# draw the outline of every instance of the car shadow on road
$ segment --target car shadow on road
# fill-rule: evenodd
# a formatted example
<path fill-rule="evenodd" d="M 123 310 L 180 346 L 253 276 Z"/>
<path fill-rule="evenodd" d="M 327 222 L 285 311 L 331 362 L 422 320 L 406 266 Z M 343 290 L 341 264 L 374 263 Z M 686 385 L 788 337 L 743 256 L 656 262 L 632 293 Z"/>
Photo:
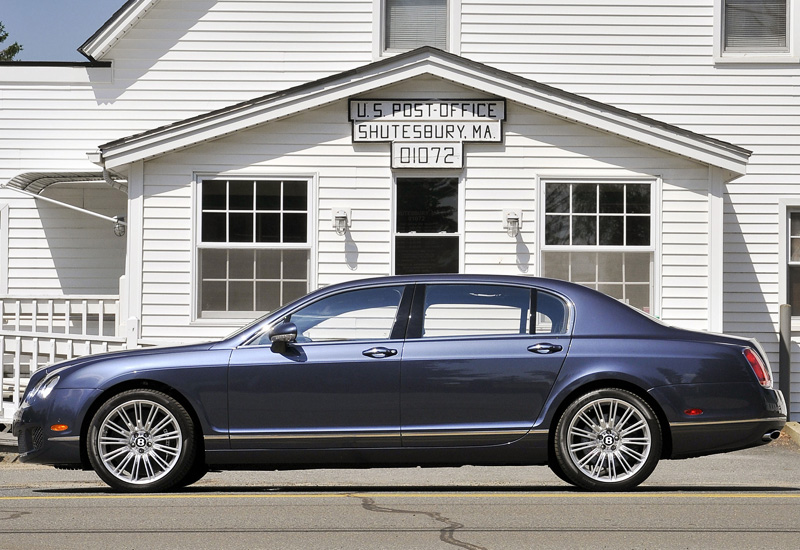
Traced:
<path fill-rule="evenodd" d="M 528 486 L 484 485 L 480 486 L 458 485 L 406 485 L 402 486 L 380 485 L 312 485 L 284 486 L 254 486 L 220 485 L 208 486 L 198 485 L 164 493 L 135 493 L 139 495 L 167 495 L 218 494 L 222 495 L 239 494 L 245 495 L 262 494 L 369 494 L 380 493 L 407 494 L 422 493 L 485 494 L 510 493 L 529 494 L 533 493 L 546 494 L 560 493 L 567 494 L 579 494 L 612 497 L 616 495 L 635 495 L 677 493 L 684 495 L 694 493 L 700 496 L 712 494 L 752 494 L 777 493 L 800 494 L 800 487 L 792 486 L 718 486 L 684 485 L 646 486 L 619 492 L 592 492 L 565 485 L 534 485 Z M 72 495 L 110 495 L 129 494 L 115 491 L 106 487 L 81 487 L 64 489 L 52 488 L 35 490 L 34 493 Z"/>

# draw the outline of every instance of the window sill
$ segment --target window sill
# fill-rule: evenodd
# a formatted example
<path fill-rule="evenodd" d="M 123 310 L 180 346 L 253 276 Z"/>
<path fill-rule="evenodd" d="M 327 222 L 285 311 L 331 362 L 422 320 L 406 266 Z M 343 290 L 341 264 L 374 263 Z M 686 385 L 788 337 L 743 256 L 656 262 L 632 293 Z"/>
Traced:
<path fill-rule="evenodd" d="M 800 63 L 800 57 L 788 52 L 784 53 L 737 53 L 726 53 L 719 56 L 715 56 L 714 63 L 718 65 L 741 64 L 795 64 Z"/>

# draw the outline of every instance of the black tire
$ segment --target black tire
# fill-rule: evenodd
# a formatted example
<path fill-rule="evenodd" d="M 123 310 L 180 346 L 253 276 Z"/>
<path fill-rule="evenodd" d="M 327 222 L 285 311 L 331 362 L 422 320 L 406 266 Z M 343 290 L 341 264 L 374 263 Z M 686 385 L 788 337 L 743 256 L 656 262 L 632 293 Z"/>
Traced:
<path fill-rule="evenodd" d="M 653 410 L 643 399 L 625 390 L 609 388 L 590 392 L 580 397 L 567 407 L 557 425 L 554 443 L 554 456 L 561 471 L 571 483 L 582 488 L 595 491 L 618 491 L 631 489 L 644 481 L 655 469 L 662 452 L 662 436 L 659 422 Z"/>
<path fill-rule="evenodd" d="M 554 456 L 548 462 L 548 466 L 553 473 L 560 479 L 570 485 L 574 485 L 573 481 L 569 478 L 561 467 L 558 461 Z"/>
<path fill-rule="evenodd" d="M 198 455 L 195 462 L 184 477 L 184 478 L 177 482 L 174 487 L 177 488 L 182 488 L 187 487 L 197 482 L 205 476 L 209 471 L 209 467 L 204 462 L 199 454 Z"/>
<path fill-rule="evenodd" d="M 123 392 L 112 397 L 101 406 L 92 419 L 88 430 L 87 445 L 89 459 L 96 473 L 103 481 L 116 490 L 131 492 L 152 492 L 165 491 L 175 487 L 187 478 L 195 464 L 196 448 L 193 423 L 190 416 L 181 404 L 164 393 L 148 389 L 138 389 Z"/>

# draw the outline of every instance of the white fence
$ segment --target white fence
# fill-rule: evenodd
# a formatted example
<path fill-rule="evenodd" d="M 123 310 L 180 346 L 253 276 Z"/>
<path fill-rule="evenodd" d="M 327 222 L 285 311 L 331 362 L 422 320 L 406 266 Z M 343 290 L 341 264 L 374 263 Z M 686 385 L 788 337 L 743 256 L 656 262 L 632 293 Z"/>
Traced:
<path fill-rule="evenodd" d="M 0 423 L 9 424 L 32 373 L 44 366 L 60 361 L 91 354 L 125 349 L 126 339 L 120 336 L 119 297 L 113 296 L 19 297 L 0 297 L 0 356 L 2 360 L 0 371 L 0 387 L 2 391 L 2 400 L 0 404 Z"/>

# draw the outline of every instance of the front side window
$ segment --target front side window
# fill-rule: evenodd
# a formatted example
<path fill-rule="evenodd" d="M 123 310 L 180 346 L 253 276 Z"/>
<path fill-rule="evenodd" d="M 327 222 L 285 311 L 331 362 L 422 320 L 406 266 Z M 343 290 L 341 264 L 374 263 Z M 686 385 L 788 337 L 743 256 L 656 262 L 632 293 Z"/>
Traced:
<path fill-rule="evenodd" d="M 293 313 L 287 320 L 297 325 L 297 341 L 301 343 L 305 342 L 389 339 L 394 325 L 404 290 L 403 285 L 355 290 L 338 294 L 317 301 Z"/>
<path fill-rule="evenodd" d="M 652 186 L 648 183 L 622 183 L 554 182 L 545 184 L 545 216 L 542 276 L 575 282 L 600 291 L 649 313 L 652 308 L 652 275 L 653 253 L 652 220 Z"/>
<path fill-rule="evenodd" d="M 226 317 L 247 318 L 271 311 L 308 292 L 310 249 L 308 223 L 309 199 L 307 180 L 234 180 L 208 179 L 200 183 L 200 220 L 198 250 L 199 296 L 199 316 L 204 317 Z"/>
<path fill-rule="evenodd" d="M 460 245 L 458 208 L 458 178 L 397 178 L 396 191 L 395 274 L 458 273 L 459 269 Z"/>
<path fill-rule="evenodd" d="M 552 294 L 528 288 L 500 285 L 482 284 L 429 285 L 426 289 L 422 319 L 422 338 L 460 336 L 544 334 L 562 334 L 566 332 L 568 310 L 564 302 Z"/>
<path fill-rule="evenodd" d="M 722 22 L 723 28 L 723 48 L 725 52 L 788 52 L 788 33 L 787 0 L 723 0 L 723 6 Z"/>
<path fill-rule="evenodd" d="M 447 50 L 448 10 L 448 0 L 384 0 L 384 50 L 391 51 L 405 51 L 424 46 L 432 46 L 443 50 Z"/>

